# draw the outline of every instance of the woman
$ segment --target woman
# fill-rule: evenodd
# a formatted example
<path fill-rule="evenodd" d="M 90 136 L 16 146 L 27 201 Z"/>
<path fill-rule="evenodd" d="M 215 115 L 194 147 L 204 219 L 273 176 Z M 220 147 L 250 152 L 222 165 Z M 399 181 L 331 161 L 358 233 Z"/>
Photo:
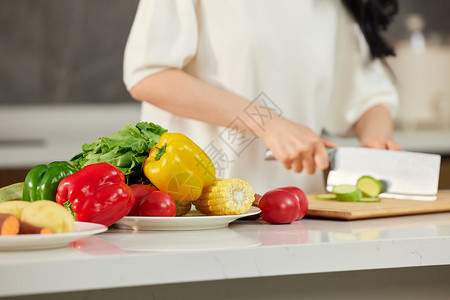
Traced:
<path fill-rule="evenodd" d="M 326 169 L 329 165 L 326 148 L 336 146 L 333 142 L 320 136 L 323 130 L 336 135 L 357 135 L 361 146 L 396 150 L 401 148 L 392 140 L 393 120 L 398 104 L 397 93 L 379 60 L 373 58 L 365 38 L 351 14 L 341 2 L 333 0 L 274 1 L 270 0 L 189 1 L 185 0 L 141 0 L 126 47 L 124 62 L 124 81 L 133 98 L 142 102 L 142 119 L 163 125 L 170 131 L 186 134 L 206 151 L 216 166 L 218 177 L 238 177 L 249 181 L 259 194 L 279 186 L 295 185 L 307 192 L 321 192 L 324 187 L 322 175 L 315 169 Z M 359 1 L 346 1 L 354 15 L 365 21 Z M 265 161 L 266 149 L 270 150 L 278 161 Z"/>

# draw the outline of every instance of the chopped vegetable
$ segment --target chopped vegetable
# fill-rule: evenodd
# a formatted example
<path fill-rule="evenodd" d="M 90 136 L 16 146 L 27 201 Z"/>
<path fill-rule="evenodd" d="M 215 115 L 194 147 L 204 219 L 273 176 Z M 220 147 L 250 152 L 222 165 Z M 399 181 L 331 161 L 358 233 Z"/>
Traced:
<path fill-rule="evenodd" d="M 82 152 L 72 157 L 70 161 L 76 168 L 80 169 L 90 164 L 106 162 L 113 165 L 123 172 L 125 176 L 138 173 L 142 173 L 142 166 L 148 155 L 149 150 L 158 142 L 160 138 L 167 130 L 156 124 L 147 122 L 141 122 L 134 125 L 128 124 L 119 131 L 107 137 L 100 138 L 90 144 L 84 144 L 82 147 Z"/>
<path fill-rule="evenodd" d="M 210 186 L 215 181 L 215 168 L 213 163 L 206 153 L 197 145 L 185 135 L 178 133 L 164 133 L 157 144 L 153 146 L 143 166 L 143 170 L 148 179 L 160 190 L 168 193 L 177 201 L 193 201 L 198 199 L 202 193 L 203 188 Z"/>
<path fill-rule="evenodd" d="M 362 196 L 362 194 L 360 190 L 354 185 L 337 185 L 333 187 L 333 192 L 336 196 L 337 200 L 342 201 L 356 202 L 361 200 Z"/>
<path fill-rule="evenodd" d="M 380 202 L 381 200 L 380 198 L 374 197 L 363 197 L 358 201 L 361 202 Z"/>
<path fill-rule="evenodd" d="M 327 193 L 325 194 L 318 194 L 314 197 L 317 199 L 322 200 L 337 200 L 337 198 L 335 194 L 333 193 Z"/>
<path fill-rule="evenodd" d="M 253 203 L 255 194 L 254 190 L 248 182 L 237 178 L 231 179 L 216 179 L 213 184 L 204 190 L 204 191 L 198 200 L 194 201 L 193 203 L 197 210 L 207 215 L 235 215 L 247 212 Z"/>
<path fill-rule="evenodd" d="M 368 175 L 360 177 L 357 181 L 356 186 L 360 189 L 363 195 L 367 197 L 376 197 L 382 192 L 383 186 L 381 182 L 374 178 Z"/>
<path fill-rule="evenodd" d="M 14 200 L 22 200 L 22 197 L 24 184 L 23 182 L 19 182 L 0 188 L 0 203 L 3 202 Z"/>
<path fill-rule="evenodd" d="M 47 165 L 43 164 L 33 167 L 26 176 L 23 188 L 23 200 L 27 201 L 46 200 L 55 201 L 58 185 L 62 179 L 78 171 L 76 168 L 66 161 L 56 161 Z"/>

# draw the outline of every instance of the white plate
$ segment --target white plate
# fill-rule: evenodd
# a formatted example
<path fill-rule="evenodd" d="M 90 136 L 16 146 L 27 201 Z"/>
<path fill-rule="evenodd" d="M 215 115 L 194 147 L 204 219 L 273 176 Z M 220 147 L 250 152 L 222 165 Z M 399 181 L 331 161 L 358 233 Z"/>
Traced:
<path fill-rule="evenodd" d="M 0 236 L 0 251 L 19 250 L 31 250 L 55 248 L 68 246 L 72 242 L 78 239 L 86 236 L 100 233 L 106 231 L 108 228 L 104 225 L 86 222 L 75 222 L 75 227 L 74 232 L 69 233 L 47 234 L 33 234 L 9 236 Z"/>
<path fill-rule="evenodd" d="M 184 216 L 176 217 L 154 217 L 132 216 L 127 216 L 115 223 L 116 227 L 124 229 L 139 230 L 198 230 L 213 229 L 227 227 L 228 224 L 240 218 L 257 214 L 261 211 L 259 208 L 252 206 L 246 213 L 238 215 L 208 216 L 202 214 L 196 210 L 192 210 Z"/>

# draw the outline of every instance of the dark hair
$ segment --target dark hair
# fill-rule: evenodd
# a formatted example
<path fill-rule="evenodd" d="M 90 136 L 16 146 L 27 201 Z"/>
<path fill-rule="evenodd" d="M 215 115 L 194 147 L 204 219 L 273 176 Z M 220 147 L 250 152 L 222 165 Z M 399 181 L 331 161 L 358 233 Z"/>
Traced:
<path fill-rule="evenodd" d="M 398 11 L 398 5 L 397 0 L 343 0 L 344 5 L 345 5 L 354 17 L 359 25 L 364 36 L 369 46 L 372 58 L 384 58 L 388 56 L 395 56 L 394 48 L 386 42 L 379 32 L 382 30 L 386 30 L 391 21 Z"/>

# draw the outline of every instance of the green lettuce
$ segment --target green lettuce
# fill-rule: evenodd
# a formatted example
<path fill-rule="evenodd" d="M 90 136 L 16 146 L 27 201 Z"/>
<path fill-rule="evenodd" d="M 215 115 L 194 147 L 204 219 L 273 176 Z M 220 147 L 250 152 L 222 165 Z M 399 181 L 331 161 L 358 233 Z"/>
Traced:
<path fill-rule="evenodd" d="M 90 144 L 84 144 L 80 153 L 72 157 L 70 161 L 76 168 L 80 169 L 88 165 L 96 163 L 105 162 L 109 163 L 115 166 L 126 175 L 141 173 L 143 164 L 148 155 L 149 150 L 158 142 L 160 138 L 167 130 L 156 124 L 147 122 L 141 122 L 134 125 L 128 124 L 119 131 L 109 136 L 100 138 Z"/>

